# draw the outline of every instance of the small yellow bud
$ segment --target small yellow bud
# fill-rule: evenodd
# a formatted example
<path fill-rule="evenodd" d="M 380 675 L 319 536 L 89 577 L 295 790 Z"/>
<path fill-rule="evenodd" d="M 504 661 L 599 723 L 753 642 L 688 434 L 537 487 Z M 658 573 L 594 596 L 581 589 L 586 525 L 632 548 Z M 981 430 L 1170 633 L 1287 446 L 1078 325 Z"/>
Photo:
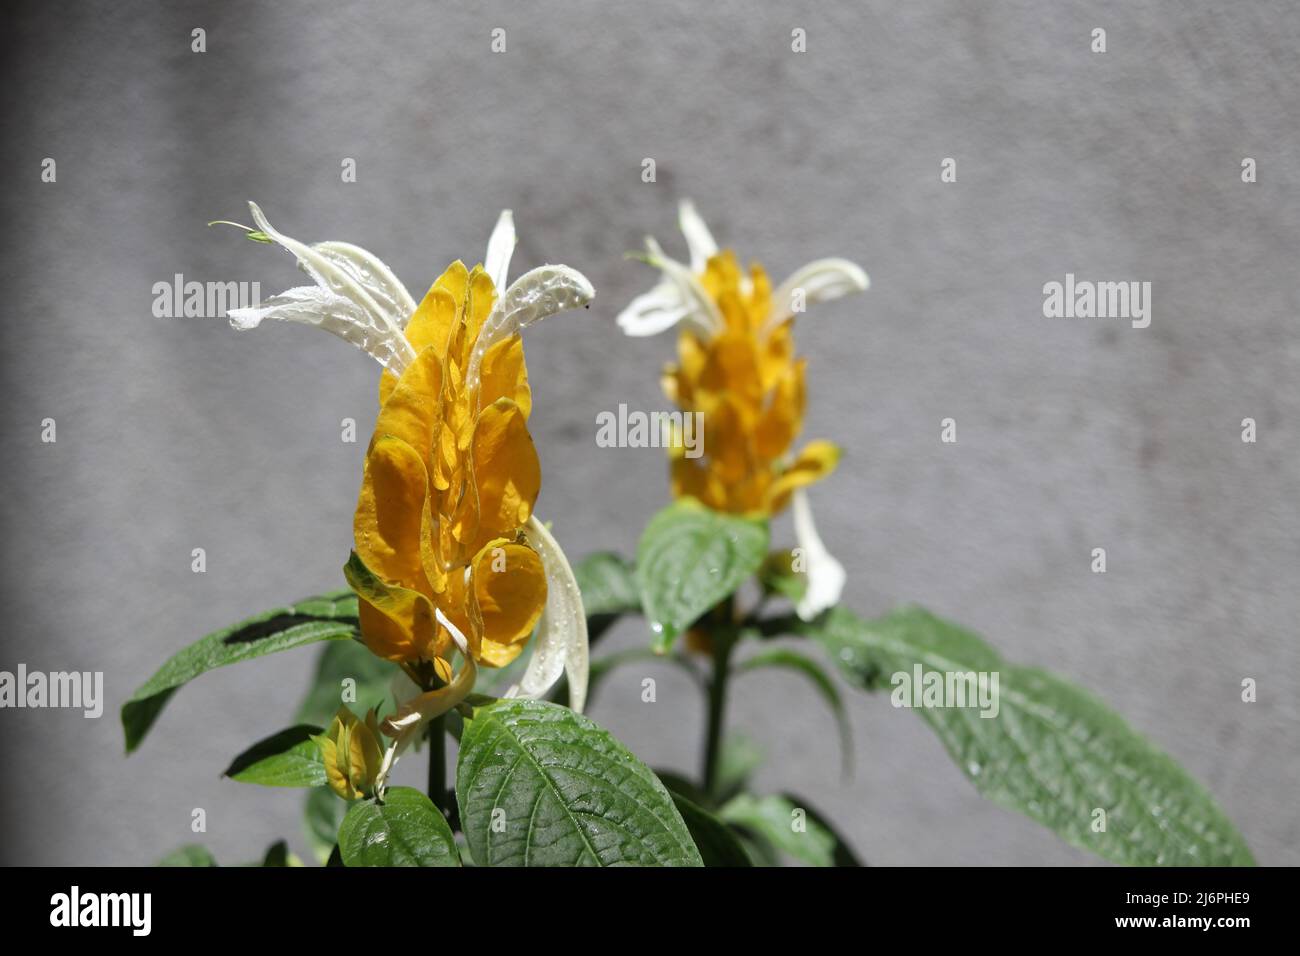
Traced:
<path fill-rule="evenodd" d="M 370 710 L 363 723 L 345 706 L 341 706 L 325 733 L 314 738 L 320 747 L 329 786 L 346 801 L 360 799 L 372 793 L 382 764 L 383 749 L 376 711 Z"/>

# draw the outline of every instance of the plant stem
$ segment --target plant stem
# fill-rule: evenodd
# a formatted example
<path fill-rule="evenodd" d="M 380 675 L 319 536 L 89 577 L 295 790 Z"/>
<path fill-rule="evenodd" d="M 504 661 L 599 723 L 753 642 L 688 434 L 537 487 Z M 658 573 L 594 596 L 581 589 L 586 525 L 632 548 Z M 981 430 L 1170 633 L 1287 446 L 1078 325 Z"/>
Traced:
<path fill-rule="evenodd" d="M 429 744 L 428 789 L 428 796 L 448 820 L 452 819 L 452 810 L 446 783 L 446 747 L 445 714 L 430 721 L 427 730 L 427 739 Z"/>
<path fill-rule="evenodd" d="M 735 643 L 734 636 L 725 630 L 718 630 L 711 635 L 713 643 L 713 670 L 708 690 L 708 708 L 703 771 L 703 790 L 709 797 L 714 794 L 725 719 L 726 695 L 730 666 L 731 653 Z"/>

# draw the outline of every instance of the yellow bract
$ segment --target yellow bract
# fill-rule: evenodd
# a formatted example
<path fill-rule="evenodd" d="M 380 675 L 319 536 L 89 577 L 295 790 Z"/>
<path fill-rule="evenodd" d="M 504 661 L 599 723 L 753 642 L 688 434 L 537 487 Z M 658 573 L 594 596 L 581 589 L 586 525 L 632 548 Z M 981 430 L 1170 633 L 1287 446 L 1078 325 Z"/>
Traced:
<path fill-rule="evenodd" d="M 726 250 L 711 257 L 700 282 L 723 318 L 722 328 L 710 335 L 689 327 L 679 337 L 679 362 L 666 367 L 662 382 L 666 395 L 686 412 L 703 412 L 703 456 L 689 459 L 681 446 L 672 450 L 672 483 L 675 496 L 691 496 L 717 511 L 773 515 L 786 507 L 793 491 L 827 476 L 836 465 L 840 450 L 830 442 L 814 440 L 793 457 L 789 450 L 801 428 L 805 401 L 805 360 L 794 358 L 791 318 L 768 328 L 772 305 L 770 281 L 761 266 L 753 264 L 746 282 L 733 253 Z"/>
<path fill-rule="evenodd" d="M 320 749 L 328 784 L 335 793 L 347 800 L 356 800 L 370 795 L 373 791 L 382 765 L 383 748 L 376 714 L 373 710 L 367 713 L 365 722 L 360 721 L 346 706 L 341 706 L 325 733 L 314 738 Z"/>
<path fill-rule="evenodd" d="M 477 383 L 469 379 L 471 353 L 497 296 L 492 281 L 480 266 L 470 271 L 458 260 L 433 284 L 404 330 L 417 356 L 398 377 L 386 371 L 380 385 L 381 408 L 368 452 L 354 523 L 355 551 L 364 567 L 349 563 L 348 578 L 359 595 L 362 638 L 373 653 L 416 669 L 431 667 L 447 680 L 454 639 L 434 615 L 436 606 L 465 637 L 474 660 L 492 666 L 501 666 L 516 658 L 545 606 L 547 587 L 541 559 L 524 541 L 523 526 L 529 521 L 540 487 L 540 465 L 527 426 L 531 400 L 521 339 L 518 332 L 492 345 L 481 359 Z"/>

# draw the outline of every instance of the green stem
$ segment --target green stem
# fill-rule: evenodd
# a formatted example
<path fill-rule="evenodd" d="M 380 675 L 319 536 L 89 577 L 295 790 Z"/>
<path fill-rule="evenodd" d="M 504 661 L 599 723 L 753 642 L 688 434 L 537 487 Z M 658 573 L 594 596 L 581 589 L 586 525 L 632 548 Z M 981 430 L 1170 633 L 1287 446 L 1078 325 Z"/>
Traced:
<path fill-rule="evenodd" d="M 730 668 L 730 658 L 736 639 L 725 630 L 718 630 L 711 635 L 713 643 L 713 670 L 708 689 L 708 708 L 703 771 L 703 789 L 710 797 L 714 794 L 725 719 L 726 694 Z"/>
<path fill-rule="evenodd" d="M 428 793 L 430 798 L 448 820 L 452 819 L 451 799 L 446 784 L 446 747 L 445 714 L 430 721 L 427 730 L 427 739 L 429 744 Z"/>

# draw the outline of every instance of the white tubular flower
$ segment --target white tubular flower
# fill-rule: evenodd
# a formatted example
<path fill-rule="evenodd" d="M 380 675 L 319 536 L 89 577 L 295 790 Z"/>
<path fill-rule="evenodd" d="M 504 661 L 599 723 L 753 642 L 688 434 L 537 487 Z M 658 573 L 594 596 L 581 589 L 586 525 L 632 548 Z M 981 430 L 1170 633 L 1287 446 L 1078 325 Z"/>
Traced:
<path fill-rule="evenodd" d="M 803 596 L 796 606 L 796 612 L 802 620 L 809 621 L 838 602 L 846 580 L 846 573 L 842 564 L 829 553 L 817 532 L 806 491 L 801 488 L 792 494 L 792 513 L 796 540 L 802 553 L 806 576 L 806 588 Z"/>
<path fill-rule="evenodd" d="M 617 322 L 628 336 L 641 337 L 656 335 L 674 326 L 691 312 L 691 308 L 681 297 L 677 284 L 670 280 L 665 279 L 648 292 L 637 297 L 617 316 Z"/>
<path fill-rule="evenodd" d="M 637 337 L 655 335 L 684 321 L 709 335 L 722 331 L 723 323 L 717 305 L 701 283 L 709 262 L 720 251 L 712 234 L 692 202 L 684 199 L 679 206 L 679 225 L 687 243 L 690 260 L 689 266 L 668 257 L 653 239 L 647 239 L 647 252 L 642 259 L 663 272 L 666 277 L 650 291 L 635 298 L 618 316 L 618 324 L 627 335 Z M 765 334 L 796 314 L 795 299 L 797 292 L 802 292 L 803 306 L 829 301 L 869 288 L 869 278 L 860 267 L 845 259 L 830 258 L 817 260 L 795 271 L 771 296 L 771 312 L 763 330 Z M 741 288 L 747 295 L 751 289 L 749 276 L 741 276 Z"/>
<path fill-rule="evenodd" d="M 805 305 L 831 301 L 852 293 L 864 291 L 869 288 L 869 277 L 859 266 L 847 260 L 838 258 L 827 258 L 814 261 L 799 269 L 782 283 L 772 295 L 772 311 L 767 324 L 769 328 L 774 327 L 795 315 L 794 300 L 797 292 L 802 289 Z"/>
<path fill-rule="evenodd" d="M 526 273 L 518 279 L 499 297 L 478 336 L 471 355 L 467 379 L 473 389 L 478 385 L 482 358 L 492 346 L 526 327 L 557 313 L 587 306 L 594 296 L 594 288 L 582 274 L 565 265 L 544 265 Z M 503 281 L 509 258 L 508 254 L 500 265 Z M 489 258 L 493 251 L 490 245 Z"/>
<path fill-rule="evenodd" d="M 540 698 L 546 694 L 564 672 L 568 678 L 569 707 L 580 714 L 585 704 L 589 672 L 587 623 L 581 596 L 574 573 L 562 549 L 542 522 L 534 514 L 525 530 L 528 542 L 541 558 L 547 578 L 547 596 L 545 608 L 537 627 L 536 645 L 523 678 L 506 693 L 506 697 Z"/>
<path fill-rule="evenodd" d="M 647 237 L 643 260 L 664 272 L 665 279 L 648 293 L 637 298 L 618 316 L 617 321 L 626 334 L 638 337 L 655 334 L 683 321 L 695 326 L 708 336 L 722 331 L 723 321 L 719 309 L 691 268 L 666 255 L 654 237 Z"/>
<path fill-rule="evenodd" d="M 271 225 L 255 202 L 248 203 L 256 225 L 268 237 L 295 255 L 300 267 L 316 282 L 316 287 L 296 287 L 255 307 L 229 310 L 230 325 L 239 330 L 255 328 L 266 318 L 318 326 L 362 349 L 395 374 L 400 374 L 416 355 L 403 333 L 403 326 L 415 308 L 410 294 L 375 255 L 350 244 L 328 242 L 310 246 L 282 234 Z"/>
<path fill-rule="evenodd" d="M 269 238 L 295 255 L 299 265 L 317 284 L 313 287 L 295 287 L 252 307 L 229 310 L 228 316 L 234 329 L 253 329 L 266 319 L 297 322 L 323 328 L 367 352 L 385 368 L 399 376 L 416 354 L 403 332 L 416 308 L 415 300 L 387 266 L 376 255 L 349 243 L 328 241 L 309 246 L 274 229 L 256 203 L 248 203 L 256 226 Z M 548 265 L 532 270 L 507 288 L 508 267 L 517 241 L 511 210 L 503 210 L 489 240 L 484 266 L 500 297 L 480 336 L 473 369 L 476 376 L 483 352 L 503 338 L 551 314 L 587 305 L 595 294 L 590 282 L 580 273 L 564 265 Z"/>

